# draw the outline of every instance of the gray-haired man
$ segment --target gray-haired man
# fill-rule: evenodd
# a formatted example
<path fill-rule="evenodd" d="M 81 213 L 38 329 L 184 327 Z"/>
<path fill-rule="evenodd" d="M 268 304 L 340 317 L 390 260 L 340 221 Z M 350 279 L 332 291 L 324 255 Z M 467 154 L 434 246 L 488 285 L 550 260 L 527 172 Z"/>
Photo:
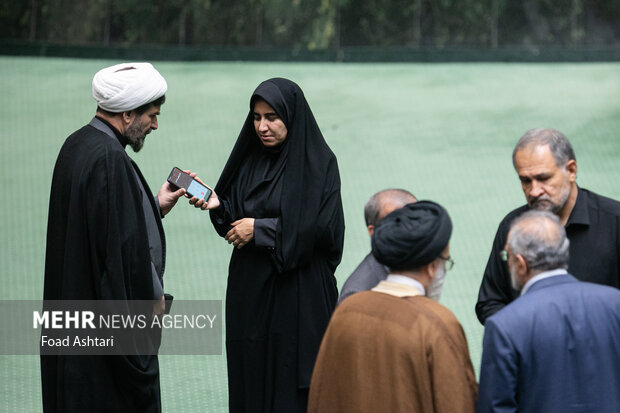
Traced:
<path fill-rule="evenodd" d="M 513 288 L 521 291 L 520 297 L 486 320 L 477 411 L 482 412 L 562 412 L 569 411 L 592 412 L 617 412 L 620 405 L 620 394 L 617 390 L 620 384 L 620 346 L 618 342 L 620 323 L 620 291 L 609 287 L 579 281 L 565 270 L 569 264 L 569 242 L 559 218 L 548 211 L 529 211 L 517 218 L 511 226 L 503 257 L 509 267 Z"/>
<path fill-rule="evenodd" d="M 554 213 L 565 227 L 567 236 L 571 243 L 569 270 L 577 279 L 620 288 L 620 202 L 598 195 L 576 185 L 577 163 L 571 144 L 561 132 L 551 129 L 531 129 L 522 136 L 513 152 L 513 164 L 520 180 L 527 204 L 511 212 L 503 219 L 498 228 L 481 284 L 476 310 L 477 315 L 481 323 L 513 300 L 518 296 L 518 291 L 511 287 L 509 271 L 506 263 L 501 260 L 501 252 L 504 247 L 511 222 L 522 213 L 531 209 L 548 211 Z"/>

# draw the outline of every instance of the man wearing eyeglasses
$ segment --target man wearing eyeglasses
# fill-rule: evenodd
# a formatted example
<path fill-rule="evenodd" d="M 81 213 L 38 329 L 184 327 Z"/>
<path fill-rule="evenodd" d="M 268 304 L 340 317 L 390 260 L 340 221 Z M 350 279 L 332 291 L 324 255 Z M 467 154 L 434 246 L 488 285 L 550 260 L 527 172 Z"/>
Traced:
<path fill-rule="evenodd" d="M 372 238 L 372 252 L 378 261 L 389 268 L 389 276 L 370 291 L 357 292 L 342 302 L 333 314 L 320 348 L 311 383 L 308 412 L 315 412 L 474 412 L 477 387 L 464 332 L 455 316 L 438 302 L 446 272 L 453 266 L 449 246 L 452 224 L 446 210 L 435 202 L 419 201 L 394 211 L 381 220 L 375 229 Z"/>
<path fill-rule="evenodd" d="M 620 291 L 614 288 L 579 281 L 566 271 L 569 261 L 569 242 L 558 216 L 546 211 L 528 211 L 515 220 L 510 230 L 502 257 L 509 267 L 512 287 L 520 292 L 520 297 L 489 318 L 485 325 L 477 412 L 617 412 L 620 405 L 620 347 L 619 343 L 620 313 Z"/>
<path fill-rule="evenodd" d="M 553 129 L 531 129 L 522 136 L 513 152 L 513 164 L 521 183 L 527 204 L 509 213 L 499 225 L 480 287 L 476 312 L 481 323 L 515 299 L 520 294 L 511 285 L 508 267 L 501 259 L 501 252 L 505 245 L 510 225 L 515 218 L 529 210 L 549 211 L 558 216 L 571 243 L 568 269 L 577 279 L 620 288 L 620 202 L 604 197 L 580 187 L 576 184 L 577 168 L 575 155 L 569 140 L 560 132 Z"/>

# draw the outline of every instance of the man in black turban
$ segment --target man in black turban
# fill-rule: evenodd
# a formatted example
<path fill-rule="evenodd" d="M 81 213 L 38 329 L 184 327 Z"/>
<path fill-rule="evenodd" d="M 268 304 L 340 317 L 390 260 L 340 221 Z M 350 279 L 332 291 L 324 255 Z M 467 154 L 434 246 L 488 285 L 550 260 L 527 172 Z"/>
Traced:
<path fill-rule="evenodd" d="M 417 204 L 410 204 L 386 216 L 377 227 L 372 238 L 372 253 L 379 262 L 387 266 L 390 270 L 391 275 L 407 273 L 406 277 L 410 277 L 422 284 L 422 291 L 429 297 L 438 301 L 445 277 L 445 270 L 452 267 L 454 261 L 450 258 L 448 245 L 452 230 L 452 223 L 446 210 L 436 203 L 429 201 L 422 201 Z M 378 288 L 385 288 L 387 284 L 379 283 Z"/>
<path fill-rule="evenodd" d="M 309 412 L 341 412 L 348 411 L 365 412 L 388 411 L 459 412 L 474 412 L 477 393 L 477 386 L 463 329 L 453 314 L 437 302 L 446 270 L 454 265 L 449 255 L 449 242 L 452 230 L 452 223 L 445 209 L 434 202 L 420 201 L 394 211 L 385 217 L 375 229 L 372 239 L 372 252 L 379 262 L 387 266 L 390 270 L 387 278 L 370 291 L 354 294 L 341 303 L 333 314 L 321 346 L 313 374 L 310 391 Z"/>

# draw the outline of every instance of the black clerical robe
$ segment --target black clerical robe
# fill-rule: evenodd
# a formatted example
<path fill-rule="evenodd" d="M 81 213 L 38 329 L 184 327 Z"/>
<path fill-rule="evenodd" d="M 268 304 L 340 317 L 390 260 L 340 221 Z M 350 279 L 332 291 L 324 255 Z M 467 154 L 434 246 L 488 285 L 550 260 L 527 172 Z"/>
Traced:
<path fill-rule="evenodd" d="M 152 215 L 146 213 L 144 196 L 151 193 L 136 165 L 128 157 L 121 142 L 108 125 L 98 119 L 94 120 L 68 137 L 59 153 L 52 180 L 48 225 L 44 290 L 44 300 L 153 300 L 157 296 L 153 272 L 157 266 L 163 274 L 163 255 L 165 246 L 159 213 L 151 195 L 146 205 L 151 205 Z M 123 411 L 160 412 L 160 393 L 157 355 L 140 356 L 41 356 L 43 408 L 45 412 Z M 148 224 L 154 221 L 160 234 L 162 260 L 155 265 L 151 257 Z"/>

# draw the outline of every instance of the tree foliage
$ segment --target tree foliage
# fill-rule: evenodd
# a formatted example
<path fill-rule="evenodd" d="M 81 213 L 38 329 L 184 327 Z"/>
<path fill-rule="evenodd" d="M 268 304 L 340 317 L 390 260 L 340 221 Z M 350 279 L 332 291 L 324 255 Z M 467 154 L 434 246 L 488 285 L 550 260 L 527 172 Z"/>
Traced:
<path fill-rule="evenodd" d="M 131 0 L 0 0 L 0 38 L 73 44 L 115 44 L 128 45 L 147 44 L 285 47 L 315 49 L 337 48 L 343 46 L 372 46 L 449 47 L 453 46 L 496 47 L 510 45 L 560 45 L 564 46 L 618 43 L 620 36 L 620 0 L 523 0 L 518 2 L 505 0 L 303 0 L 152 0 L 148 2 Z"/>

